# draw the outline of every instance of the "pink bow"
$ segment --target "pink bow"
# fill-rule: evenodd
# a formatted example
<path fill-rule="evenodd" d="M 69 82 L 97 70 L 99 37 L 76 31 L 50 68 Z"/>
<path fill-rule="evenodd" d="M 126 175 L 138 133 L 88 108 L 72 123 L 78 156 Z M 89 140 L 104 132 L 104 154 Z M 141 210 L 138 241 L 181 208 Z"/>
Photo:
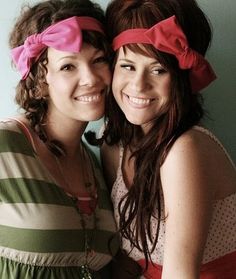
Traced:
<path fill-rule="evenodd" d="M 178 24 L 175 16 L 172 16 L 158 23 L 149 29 L 130 29 L 123 32 L 113 39 L 113 47 L 115 51 L 122 46 L 127 44 L 134 43 L 144 43 L 151 44 L 157 49 L 164 52 L 174 55 L 177 59 L 179 63 L 179 67 L 182 69 L 190 69 L 190 79 L 192 90 L 193 92 L 197 92 L 202 89 L 209 85 L 212 81 L 216 79 L 216 75 L 210 65 L 204 57 L 199 53 L 189 47 L 187 39 L 181 28 Z"/>
<path fill-rule="evenodd" d="M 28 75 L 32 64 L 35 62 L 46 47 L 51 47 L 61 51 L 65 51 L 78 53 L 80 51 L 82 44 L 82 30 L 92 30 L 104 33 L 101 23 L 95 19 L 90 17 L 75 17 L 68 18 L 50 26 L 41 33 L 31 35 L 25 40 L 24 44 L 11 50 L 11 54 L 14 62 L 21 74 L 24 80 Z"/>

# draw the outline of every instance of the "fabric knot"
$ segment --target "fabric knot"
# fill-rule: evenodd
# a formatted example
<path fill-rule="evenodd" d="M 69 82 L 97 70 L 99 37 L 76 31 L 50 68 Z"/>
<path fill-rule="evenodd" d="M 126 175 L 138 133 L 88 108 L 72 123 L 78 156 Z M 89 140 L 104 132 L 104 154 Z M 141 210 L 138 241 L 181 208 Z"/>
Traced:
<path fill-rule="evenodd" d="M 45 47 L 46 47 L 42 42 L 42 38 L 41 34 L 34 34 L 30 36 L 25 40 L 24 47 L 25 54 L 30 58 L 32 58 L 37 57 L 39 53 L 39 48 L 40 50 L 40 51 Z"/>
<path fill-rule="evenodd" d="M 199 57 L 199 53 L 198 53 L 192 49 L 188 47 L 184 50 L 184 51 L 176 55 L 179 62 L 179 67 L 182 69 L 191 69 L 197 66 L 198 64 Z"/>

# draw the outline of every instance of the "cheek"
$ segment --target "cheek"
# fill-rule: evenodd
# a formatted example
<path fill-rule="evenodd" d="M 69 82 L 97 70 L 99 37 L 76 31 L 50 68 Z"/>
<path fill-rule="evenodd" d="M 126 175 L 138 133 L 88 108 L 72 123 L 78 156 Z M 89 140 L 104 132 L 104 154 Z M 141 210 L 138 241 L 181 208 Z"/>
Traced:
<path fill-rule="evenodd" d="M 105 80 L 105 82 L 107 85 L 111 85 L 112 80 L 112 76 L 110 71 L 110 69 L 107 73 Z"/>
<path fill-rule="evenodd" d="M 105 68 L 98 70 L 100 71 L 96 74 L 99 76 L 100 76 L 106 85 L 111 85 L 112 79 L 112 74 L 110 69 L 109 66 L 106 66 Z"/>
<path fill-rule="evenodd" d="M 118 94 L 119 96 L 120 89 L 119 84 L 120 86 L 119 80 L 115 77 L 113 77 L 112 86 L 112 91 L 115 99 L 117 100 Z"/>
<path fill-rule="evenodd" d="M 120 90 L 121 92 L 122 85 L 123 87 L 124 77 L 122 77 L 122 74 L 115 68 L 113 76 L 112 85 L 112 90 L 114 95 L 116 95 Z"/>
<path fill-rule="evenodd" d="M 167 98 L 170 98 L 171 92 L 171 80 L 170 76 L 167 76 L 165 80 L 163 80 L 162 91 L 164 92 L 164 96 Z"/>
<path fill-rule="evenodd" d="M 58 83 L 58 79 L 57 79 L 55 74 L 54 74 L 49 71 L 48 72 L 46 76 L 46 83 L 47 81 L 49 91 L 53 90 L 53 88 L 57 88 Z"/>

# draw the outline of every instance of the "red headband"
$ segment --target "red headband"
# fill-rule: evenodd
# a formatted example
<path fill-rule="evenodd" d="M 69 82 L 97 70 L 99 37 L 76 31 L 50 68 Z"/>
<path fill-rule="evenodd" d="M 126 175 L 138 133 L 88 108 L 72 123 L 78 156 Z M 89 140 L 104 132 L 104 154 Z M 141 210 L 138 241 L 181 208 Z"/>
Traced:
<path fill-rule="evenodd" d="M 103 28 L 101 23 L 94 18 L 90 17 L 80 17 L 74 16 L 58 22 L 50 26 L 41 33 L 31 35 L 25 40 L 24 44 L 11 50 L 11 54 L 14 62 L 20 72 L 22 76 L 22 79 L 26 79 L 29 73 L 31 67 L 34 61 L 39 57 L 42 52 L 46 47 L 50 47 L 54 48 L 58 50 L 78 53 L 82 46 L 82 30 L 90 30 L 97 31 L 104 34 Z"/>
<path fill-rule="evenodd" d="M 151 44 L 157 49 L 164 52 L 174 55 L 177 59 L 179 63 L 179 67 L 182 69 L 190 69 L 190 79 L 192 90 L 193 92 L 197 92 L 202 89 L 209 85 L 212 81 L 216 79 L 216 75 L 208 62 L 202 55 L 189 47 L 187 39 L 181 28 L 177 22 L 176 15 L 173 16 L 159 22 L 155 25 L 149 29 L 139 28 L 141 29 L 129 29 L 124 31 L 114 38 L 113 43 L 113 49 L 116 50 L 125 45 L 133 43 L 140 43 Z"/>

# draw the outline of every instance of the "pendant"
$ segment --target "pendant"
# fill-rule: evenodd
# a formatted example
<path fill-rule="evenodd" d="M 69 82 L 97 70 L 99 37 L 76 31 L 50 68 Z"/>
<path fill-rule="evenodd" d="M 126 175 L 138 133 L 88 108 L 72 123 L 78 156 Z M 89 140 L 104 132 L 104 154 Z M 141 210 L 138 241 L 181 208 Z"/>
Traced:
<path fill-rule="evenodd" d="M 87 264 L 83 265 L 79 267 L 80 279 L 93 279 L 92 273 L 91 273 Z"/>

